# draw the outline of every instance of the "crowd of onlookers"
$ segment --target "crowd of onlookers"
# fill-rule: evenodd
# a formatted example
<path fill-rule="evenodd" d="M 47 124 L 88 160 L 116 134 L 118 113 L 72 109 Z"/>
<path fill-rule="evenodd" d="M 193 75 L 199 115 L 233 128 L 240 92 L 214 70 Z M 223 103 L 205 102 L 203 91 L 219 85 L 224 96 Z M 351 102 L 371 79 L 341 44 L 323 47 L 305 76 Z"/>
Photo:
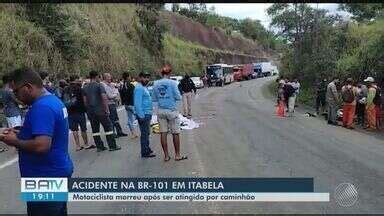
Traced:
<path fill-rule="evenodd" d="M 169 159 L 166 135 L 169 131 L 173 134 L 176 153 L 175 160 L 187 159 L 180 154 L 180 141 L 179 137 L 180 127 L 178 120 L 177 102 L 183 100 L 184 104 L 183 114 L 187 117 L 191 117 L 191 97 L 197 90 L 187 74 L 179 85 L 168 78 L 173 68 L 168 64 L 161 69 L 162 79 L 156 81 L 150 94 L 147 87 L 150 80 L 150 73 L 140 73 L 135 79 L 127 72 L 121 73 L 121 79 L 113 80 L 113 76 L 109 73 L 100 74 L 95 71 L 91 71 L 87 79 L 83 79 L 74 74 L 67 79 L 60 80 L 53 85 L 48 73 L 44 71 L 38 72 L 43 84 L 45 94 L 52 94 L 57 96 L 65 106 L 68 117 L 69 129 L 72 133 L 76 151 L 96 148 L 99 153 L 107 149 L 101 138 L 100 125 L 103 126 L 106 141 L 110 151 L 122 149 L 116 143 L 115 138 L 129 136 L 123 130 L 118 117 L 118 106 L 123 105 L 127 115 L 127 124 L 132 140 L 140 135 L 141 151 L 141 157 L 155 157 L 149 145 L 150 123 L 152 116 L 152 100 L 157 102 L 158 110 L 157 117 L 160 126 L 161 142 L 165 156 L 165 161 Z M 0 92 L 0 102 L 6 122 L 6 128 L 17 128 L 22 126 L 24 117 L 28 107 L 18 100 L 15 94 L 15 89 L 11 87 L 12 83 L 8 75 L 3 75 L 3 87 Z M 94 142 L 90 144 L 87 134 L 87 118 L 92 130 L 92 135 Z"/>
<path fill-rule="evenodd" d="M 335 78 L 328 82 L 327 79 L 323 79 L 316 83 L 315 89 L 316 95 L 315 100 L 316 114 L 313 116 L 322 115 L 326 116 L 328 124 L 333 125 L 339 125 L 339 119 L 342 123 L 342 126 L 349 129 L 354 129 L 355 125 L 359 125 L 368 130 L 375 130 L 380 129 L 381 125 L 382 111 L 382 99 L 384 90 L 382 86 L 384 82 L 378 84 L 373 77 L 368 77 L 362 81 L 356 82 L 351 78 L 347 78 L 345 81 L 341 82 L 339 78 Z M 277 111 L 279 116 L 286 116 L 284 111 L 288 111 L 288 116 L 292 116 L 294 112 L 296 98 L 299 93 L 300 85 L 296 78 L 292 81 L 280 78 L 278 81 L 278 102 Z"/>
<path fill-rule="evenodd" d="M 178 104 L 182 99 L 182 94 L 188 93 L 190 83 L 186 77 L 181 86 L 169 78 L 173 68 L 167 63 L 161 70 L 161 79 L 155 81 L 150 95 L 147 87 L 151 76 L 147 73 L 141 73 L 137 76 L 136 81 L 132 79 L 129 73 L 123 73 L 121 82 L 113 83 L 111 74 L 105 72 L 101 77 L 97 71 L 90 71 L 88 80 L 83 80 L 76 76 L 72 76 L 67 80 L 60 80 L 57 86 L 51 85 L 47 72 L 39 72 L 26 68 L 16 69 L 8 75 L 3 76 L 3 87 L 0 92 L 0 100 L 6 119 L 7 126 L 1 130 L 0 141 L 8 146 L 17 149 L 20 174 L 21 178 L 46 177 L 67 178 L 72 177 L 74 166 L 68 150 L 70 133 L 71 130 L 77 151 L 96 148 L 97 152 L 121 150 L 121 148 L 116 142 L 117 137 L 128 136 L 123 131 L 119 121 L 117 108 L 119 101 L 124 105 L 128 116 L 128 125 L 132 138 L 137 137 L 133 120 L 137 120 L 140 130 L 141 158 L 151 158 L 156 156 L 150 145 L 150 124 L 153 113 L 153 107 L 152 100 L 156 102 L 161 145 L 163 150 L 165 162 L 170 161 L 171 157 L 168 150 L 167 135 L 172 133 L 174 150 L 174 160 L 179 161 L 187 159 L 187 155 L 182 155 L 180 149 L 180 119 L 178 109 Z M 27 215 L 66 215 L 68 204 L 64 201 L 56 202 L 27 202 Z M 86 118 L 88 118 L 92 131 L 93 143 L 88 143 Z M 100 126 L 102 124 L 108 148 L 104 145 L 100 131 Z M 80 143 L 80 128 L 83 144 Z M 191 111 L 186 109 L 187 114 Z"/>

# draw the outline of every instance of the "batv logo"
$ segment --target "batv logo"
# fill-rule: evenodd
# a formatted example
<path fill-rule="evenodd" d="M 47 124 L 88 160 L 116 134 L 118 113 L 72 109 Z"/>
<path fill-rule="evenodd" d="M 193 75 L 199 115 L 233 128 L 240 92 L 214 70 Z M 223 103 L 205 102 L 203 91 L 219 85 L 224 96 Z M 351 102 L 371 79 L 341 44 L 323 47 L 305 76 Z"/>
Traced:
<path fill-rule="evenodd" d="M 21 192 L 68 192 L 68 183 L 67 178 L 22 178 L 21 181 Z"/>

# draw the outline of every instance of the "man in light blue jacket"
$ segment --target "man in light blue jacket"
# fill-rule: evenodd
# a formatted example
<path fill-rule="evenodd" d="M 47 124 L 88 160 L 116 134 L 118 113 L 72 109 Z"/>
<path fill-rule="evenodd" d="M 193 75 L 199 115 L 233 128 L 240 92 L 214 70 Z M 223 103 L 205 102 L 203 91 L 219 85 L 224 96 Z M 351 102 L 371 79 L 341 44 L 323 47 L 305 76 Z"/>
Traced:
<path fill-rule="evenodd" d="M 164 161 L 169 161 L 170 159 L 167 143 L 167 135 L 168 131 L 172 133 L 173 137 L 173 142 L 175 150 L 175 160 L 178 161 L 187 159 L 187 156 L 180 156 L 180 126 L 179 113 L 177 109 L 177 104 L 181 99 L 180 92 L 175 81 L 168 79 L 172 71 L 171 65 L 167 64 L 163 68 L 161 72 L 163 78 L 159 80 L 154 83 L 153 92 L 153 97 L 154 101 L 158 102 L 158 112 L 157 116 L 160 128 L 161 142 L 162 147 L 164 152 Z"/>
<path fill-rule="evenodd" d="M 139 124 L 141 135 L 140 134 L 141 152 L 141 156 L 146 158 L 150 157 L 154 157 L 156 156 L 153 152 L 149 146 L 150 123 L 152 116 L 152 100 L 148 90 L 145 86 L 148 84 L 150 78 L 150 74 L 146 73 L 140 73 L 138 78 L 138 82 L 134 90 L 134 106 L 137 119 Z"/>

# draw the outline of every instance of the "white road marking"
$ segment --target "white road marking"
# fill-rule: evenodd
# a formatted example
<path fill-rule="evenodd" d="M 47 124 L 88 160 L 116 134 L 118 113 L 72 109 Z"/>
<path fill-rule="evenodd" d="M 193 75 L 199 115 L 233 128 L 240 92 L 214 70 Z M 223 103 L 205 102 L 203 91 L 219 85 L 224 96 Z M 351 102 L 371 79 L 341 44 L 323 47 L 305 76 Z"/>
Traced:
<path fill-rule="evenodd" d="M 18 156 L 17 156 L 12 159 L 8 161 L 7 161 L 4 163 L 0 165 L 0 170 L 1 170 L 17 162 L 18 160 Z"/>
<path fill-rule="evenodd" d="M 18 156 L 17 156 L 13 158 L 12 159 L 7 161 L 2 164 L 0 164 L 0 170 L 1 170 L 7 167 L 12 165 L 17 162 L 18 162 Z M 117 109 L 118 111 L 119 112 L 125 109 L 124 107 L 120 107 Z M 90 125 L 90 123 L 91 122 L 87 121 L 87 125 Z"/>

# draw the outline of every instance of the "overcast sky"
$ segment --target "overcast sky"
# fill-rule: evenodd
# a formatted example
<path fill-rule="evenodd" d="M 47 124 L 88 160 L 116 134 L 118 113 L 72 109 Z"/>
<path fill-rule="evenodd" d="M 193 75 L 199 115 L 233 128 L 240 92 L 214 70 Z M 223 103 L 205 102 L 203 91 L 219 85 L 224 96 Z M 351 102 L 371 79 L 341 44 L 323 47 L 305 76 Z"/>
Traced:
<path fill-rule="evenodd" d="M 234 18 L 241 19 L 250 18 L 259 20 L 267 28 L 269 28 L 270 21 L 270 17 L 268 16 L 266 11 L 268 7 L 272 5 L 268 3 L 237 3 L 239 4 L 231 3 L 218 3 L 216 4 L 206 4 L 208 9 L 214 6 L 217 14 Z M 328 10 L 332 14 L 336 13 L 348 18 L 349 14 L 338 10 L 338 4 L 320 3 L 322 4 L 308 4 L 315 8 L 318 6 L 319 8 Z M 165 7 L 169 8 L 172 6 L 169 4 Z"/>

